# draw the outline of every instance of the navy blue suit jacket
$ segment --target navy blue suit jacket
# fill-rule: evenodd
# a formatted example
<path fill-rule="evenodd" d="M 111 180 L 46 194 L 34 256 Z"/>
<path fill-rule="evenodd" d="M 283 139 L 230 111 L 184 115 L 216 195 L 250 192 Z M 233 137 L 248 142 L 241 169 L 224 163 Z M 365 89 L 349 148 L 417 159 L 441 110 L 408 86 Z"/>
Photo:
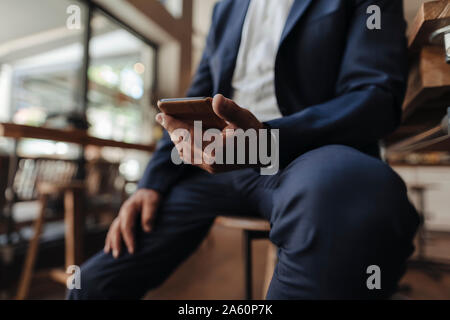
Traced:
<path fill-rule="evenodd" d="M 405 29 L 402 0 L 295 0 L 284 29 L 275 62 L 275 86 L 278 105 L 283 117 L 267 123 L 270 127 L 280 129 L 280 167 L 285 166 L 301 154 L 318 147 L 329 144 L 342 144 L 373 154 L 377 148 L 378 140 L 395 129 L 401 118 L 401 107 L 404 96 L 407 71 L 407 61 Z M 217 4 L 213 12 L 212 24 L 202 59 L 187 96 L 212 96 L 220 92 L 229 98 L 232 94 L 231 81 L 239 48 L 242 28 L 250 0 L 223 0 Z M 170 157 L 173 144 L 165 133 L 139 184 L 139 188 L 151 188 L 164 193 L 173 185 L 188 165 L 173 165 Z M 366 22 L 370 15 L 366 10 L 372 3 L 381 7 L 381 30 L 367 28 Z"/>

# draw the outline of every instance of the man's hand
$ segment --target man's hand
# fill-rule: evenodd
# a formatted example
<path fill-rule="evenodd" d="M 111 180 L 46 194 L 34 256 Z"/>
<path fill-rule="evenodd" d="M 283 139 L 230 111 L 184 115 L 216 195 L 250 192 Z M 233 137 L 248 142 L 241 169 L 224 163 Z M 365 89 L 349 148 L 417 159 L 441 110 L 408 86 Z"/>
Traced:
<path fill-rule="evenodd" d="M 194 135 L 194 128 L 193 123 L 189 123 L 175 118 L 160 112 L 155 118 L 168 132 L 177 149 L 182 160 L 197 166 L 210 173 L 229 171 L 250 166 L 251 165 L 242 165 L 208 164 L 204 161 L 200 164 L 194 164 L 193 158 L 195 154 L 201 155 L 202 159 L 209 157 L 204 152 L 205 147 L 210 143 L 205 143 L 201 146 L 197 146 L 191 138 L 189 142 L 183 141 L 182 137 L 176 136 L 175 130 L 180 129 L 186 129 L 192 138 Z M 227 130 L 232 129 L 232 130 L 241 129 L 246 130 L 255 129 L 257 133 L 259 129 L 263 129 L 264 125 L 248 110 L 240 107 L 233 101 L 224 97 L 225 96 L 219 94 L 214 97 L 212 105 L 214 111 L 218 116 L 226 121 L 228 125 L 222 130 L 222 135 L 224 151 L 223 154 L 225 154 L 226 139 L 233 139 L 232 136 L 227 135 Z M 184 154 L 183 150 L 191 150 L 190 154 Z M 191 145 L 186 146 L 187 142 Z"/>
<path fill-rule="evenodd" d="M 115 259 L 120 255 L 122 238 L 125 243 L 129 253 L 133 254 L 135 250 L 135 246 L 134 229 L 136 220 L 139 214 L 141 215 L 141 221 L 142 227 L 145 232 L 150 232 L 152 228 L 155 216 L 161 197 L 157 191 L 148 189 L 140 189 L 123 204 L 118 215 L 110 226 L 105 242 L 104 252 L 108 254 L 111 250 Z"/>

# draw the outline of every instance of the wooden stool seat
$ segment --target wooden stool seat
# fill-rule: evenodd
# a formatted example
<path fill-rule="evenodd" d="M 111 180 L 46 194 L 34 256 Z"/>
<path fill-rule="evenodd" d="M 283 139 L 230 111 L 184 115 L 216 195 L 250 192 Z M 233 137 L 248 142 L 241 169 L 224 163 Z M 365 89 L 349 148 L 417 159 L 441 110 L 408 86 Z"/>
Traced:
<path fill-rule="evenodd" d="M 266 220 L 261 218 L 245 217 L 235 216 L 237 217 L 229 216 L 220 216 L 216 218 L 215 223 L 225 227 L 239 229 L 255 231 L 270 231 L 270 223 Z"/>

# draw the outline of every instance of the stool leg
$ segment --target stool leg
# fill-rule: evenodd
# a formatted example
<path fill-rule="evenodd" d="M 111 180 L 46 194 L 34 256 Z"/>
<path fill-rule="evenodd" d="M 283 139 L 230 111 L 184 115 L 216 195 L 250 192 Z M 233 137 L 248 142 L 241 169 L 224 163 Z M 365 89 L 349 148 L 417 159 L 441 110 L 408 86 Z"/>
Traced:
<path fill-rule="evenodd" d="M 39 244 L 44 222 L 45 217 L 45 213 L 47 201 L 47 196 L 41 196 L 41 206 L 39 214 L 34 224 L 34 234 L 30 242 L 27 252 L 24 265 L 20 279 L 19 284 L 16 300 L 23 300 L 27 298 L 29 290 L 33 275 L 35 263 L 39 248 Z"/>
<path fill-rule="evenodd" d="M 84 225 L 83 212 L 81 205 L 83 200 L 81 192 L 78 190 L 72 190 L 70 189 L 65 192 L 64 197 L 65 216 L 64 220 L 65 224 L 65 258 L 66 268 L 72 265 L 80 266 L 83 261 L 83 241 Z"/>
<path fill-rule="evenodd" d="M 246 300 L 252 300 L 252 238 L 250 232 L 251 231 L 245 230 L 243 231 L 244 243 L 244 263 L 245 285 L 245 294 Z"/>
<path fill-rule="evenodd" d="M 265 277 L 262 295 L 263 293 L 263 300 L 267 295 L 267 294 L 273 275 L 277 261 L 277 253 L 276 255 L 277 250 L 276 246 L 271 242 L 269 242 L 267 252 L 265 276 Z"/>

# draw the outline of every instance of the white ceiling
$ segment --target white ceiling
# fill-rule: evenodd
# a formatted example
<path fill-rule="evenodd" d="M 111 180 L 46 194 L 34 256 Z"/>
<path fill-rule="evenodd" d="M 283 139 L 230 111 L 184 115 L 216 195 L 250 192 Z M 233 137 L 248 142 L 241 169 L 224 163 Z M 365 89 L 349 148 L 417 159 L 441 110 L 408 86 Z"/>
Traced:
<path fill-rule="evenodd" d="M 64 28 L 68 16 L 66 12 L 67 7 L 72 4 L 79 4 L 79 2 L 68 0 L 0 0 L 0 11 L 2 14 L 2 19 L 0 19 L 0 47 L 8 41 L 15 40 L 50 31 Z M 214 4 L 218 0 L 194 0 L 194 60 L 197 60 L 203 48 L 204 38 L 207 34 L 210 23 L 212 9 Z M 405 17 L 408 22 L 411 23 L 421 3 L 432 0 L 404 0 L 405 8 Z M 24 42 L 29 43 L 28 39 Z M 116 1 L 116 5 L 120 2 Z M 115 2 L 107 2 L 110 4 Z"/>
<path fill-rule="evenodd" d="M 64 27 L 68 16 L 66 12 L 68 6 L 72 4 L 79 4 L 78 2 L 66 0 L 0 0 L 0 11 L 1 15 L 0 24 L 0 45 L 9 40 L 14 40 L 44 31 L 57 28 Z"/>
<path fill-rule="evenodd" d="M 14 40 L 44 31 L 65 26 L 67 16 L 66 9 L 71 4 L 79 4 L 78 2 L 67 0 L 0 0 L 0 11 L 2 14 L 2 19 L 0 19 L 0 45 L 10 40 Z M 218 0 L 194 0 L 194 29 L 198 35 L 205 35 L 209 27 L 211 11 L 214 4 Z M 405 16 L 408 22 L 411 22 L 421 3 L 431 0 L 404 0 L 405 8 Z"/>

